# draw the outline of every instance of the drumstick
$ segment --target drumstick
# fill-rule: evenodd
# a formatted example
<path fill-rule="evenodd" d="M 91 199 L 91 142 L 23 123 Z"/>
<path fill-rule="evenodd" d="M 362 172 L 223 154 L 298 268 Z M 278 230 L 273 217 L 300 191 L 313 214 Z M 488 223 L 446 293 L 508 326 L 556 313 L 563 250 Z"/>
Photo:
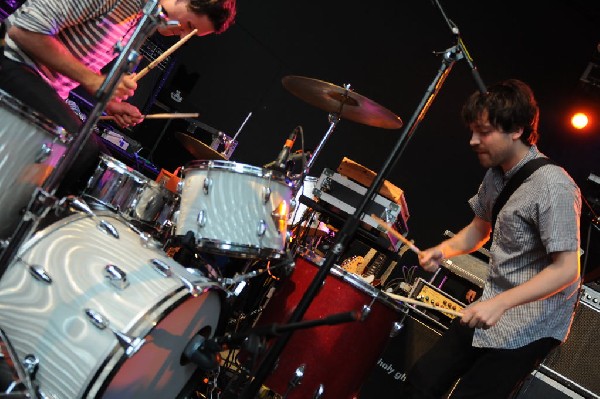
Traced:
<path fill-rule="evenodd" d="M 189 34 L 182 38 L 153 61 L 147 66 L 134 76 L 134 80 L 137 81 L 147 74 L 149 71 L 155 67 L 166 58 L 181 46 L 188 40 L 197 33 L 197 29 L 195 29 L 189 33 Z"/>
<path fill-rule="evenodd" d="M 390 233 L 400 240 L 406 245 L 414 252 L 418 255 L 421 251 L 410 241 L 394 229 L 387 223 L 383 220 L 372 213 L 371 217 L 382 227 L 386 229 L 386 231 Z"/>
<path fill-rule="evenodd" d="M 406 297 L 391 293 L 385 292 L 388 296 L 394 299 L 399 301 L 409 303 L 430 309 L 437 310 L 441 312 L 453 315 L 458 317 L 462 317 L 464 313 L 456 311 L 425 303 L 416 299 Z"/>
<path fill-rule="evenodd" d="M 199 116 L 199 113 L 158 113 L 156 114 L 151 114 L 141 116 L 145 119 L 167 119 L 188 118 L 195 118 Z M 116 116 L 110 115 L 104 115 L 99 118 L 101 120 L 114 120 Z"/>

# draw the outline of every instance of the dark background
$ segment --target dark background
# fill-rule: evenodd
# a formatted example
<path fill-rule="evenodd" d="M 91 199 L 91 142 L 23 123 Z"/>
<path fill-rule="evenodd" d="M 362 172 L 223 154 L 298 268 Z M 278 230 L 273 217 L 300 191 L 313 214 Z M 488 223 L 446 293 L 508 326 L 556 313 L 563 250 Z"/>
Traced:
<path fill-rule="evenodd" d="M 433 53 L 451 47 L 456 42 L 438 8 L 428 0 L 408 0 L 295 2 L 276 0 L 238 0 L 237 24 L 223 34 L 193 39 L 179 50 L 166 89 L 171 84 L 190 92 L 177 110 L 200 112 L 200 121 L 233 136 L 249 113 L 251 117 L 238 136 L 239 144 L 231 159 L 256 166 L 263 165 L 276 157 L 289 133 L 299 124 L 304 130 L 305 148 L 314 149 L 329 127 L 327 113 L 292 95 L 280 83 L 285 75 L 299 75 L 321 80 L 340 86 L 349 82 L 355 91 L 395 113 L 406 123 L 410 120 L 441 65 L 441 57 Z M 530 84 L 536 94 L 541 111 L 539 148 L 571 173 L 587 198 L 597 198 L 596 186 L 588 181 L 589 173 L 600 174 L 600 89 L 581 82 L 580 78 L 588 65 L 597 58 L 600 35 L 600 3 L 596 0 L 498 1 L 454 0 L 441 2 L 447 16 L 456 23 L 484 82 L 488 85 L 501 79 L 518 78 Z M 459 119 L 461 103 L 477 88 L 467 63 L 463 59 L 455 64 L 440 92 L 387 179 L 404 190 L 410 214 L 408 235 L 422 248 L 437 244 L 446 229 L 456 232 L 473 217 L 466 201 L 475 193 L 484 172 L 468 145 L 470 135 Z M 376 171 L 380 169 L 404 130 L 387 130 L 342 120 L 324 146 L 309 174 L 318 177 L 324 168 L 336 169 L 344 156 Z M 163 166 L 171 167 L 191 159 L 172 136 L 174 132 L 185 128 L 180 122 L 169 125 L 159 146 Z M 575 105 L 585 105 L 596 118 L 585 132 L 577 132 L 568 125 L 568 116 Z M 585 208 L 582 220 L 582 246 L 586 249 L 589 214 Z M 139 139 L 157 134 L 141 124 L 133 135 Z M 596 229 L 592 229 L 591 252 L 599 245 Z"/>
<path fill-rule="evenodd" d="M 349 82 L 353 90 L 397 114 L 405 123 L 410 120 L 443 61 L 435 53 L 451 47 L 456 42 L 436 4 L 430 0 L 318 1 L 239 0 L 236 24 L 223 34 L 191 39 L 172 56 L 170 67 L 141 79 L 139 93 L 151 93 L 159 82 L 163 87 L 157 98 L 168 103 L 169 89 L 178 88 L 186 99 L 179 105 L 167 104 L 168 111 L 200 112 L 198 120 L 233 137 L 249 113 L 253 113 L 238 137 L 239 144 L 231 159 L 258 167 L 274 159 L 294 126 L 302 125 L 306 149 L 313 150 L 322 139 L 329 126 L 326 112 L 304 102 L 284 89 L 280 80 L 287 75 L 298 75 L 321 80 L 340 86 Z M 486 85 L 507 78 L 518 78 L 532 85 L 541 109 L 539 149 L 566 168 L 580 186 L 585 196 L 598 213 L 598 185 L 589 182 L 589 174 L 600 174 L 600 87 L 582 83 L 580 78 L 591 61 L 600 64 L 600 4 L 599 0 L 502 1 L 448 0 L 440 2 L 447 16 L 456 23 Z M 409 235 L 422 249 L 438 243 L 445 230 L 456 232 L 473 217 L 466 201 L 475 193 L 484 172 L 468 145 L 470 134 L 459 119 L 461 104 L 477 88 L 465 59 L 457 63 L 387 179 L 404 190 L 410 214 Z M 309 174 L 318 177 L 324 168 L 336 169 L 344 156 L 373 170 L 378 171 L 405 130 L 387 130 L 342 120 L 326 143 Z M 140 155 L 149 157 L 160 168 L 172 169 L 193 159 L 175 139 L 175 132 L 187 129 L 186 121 L 146 121 L 127 134 L 144 144 Z M 595 118 L 584 132 L 576 132 L 568 125 L 568 115 L 576 105 L 586 106 Z M 593 254 L 600 250 L 599 231 L 593 228 L 587 241 L 590 213 L 584 203 L 582 222 L 582 247 Z M 151 112 L 165 112 L 145 97 L 137 103 Z M 588 271 L 600 263 L 595 257 L 589 258 Z M 161 39 L 165 48 L 176 42 L 177 38 Z"/>

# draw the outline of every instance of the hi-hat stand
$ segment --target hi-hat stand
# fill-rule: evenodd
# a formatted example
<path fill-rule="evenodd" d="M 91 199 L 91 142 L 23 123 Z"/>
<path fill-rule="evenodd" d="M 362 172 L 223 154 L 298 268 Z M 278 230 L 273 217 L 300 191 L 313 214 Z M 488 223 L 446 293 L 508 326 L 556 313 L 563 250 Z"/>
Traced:
<path fill-rule="evenodd" d="M 487 91 L 458 32 L 457 26 L 448 20 L 437 0 L 437 4 L 456 37 L 458 43 L 441 53 L 443 57 L 441 65 L 436 75 L 411 118 L 404 128 L 399 138 L 380 171 L 375 177 L 371 185 L 353 214 L 346 221 L 343 227 L 336 235 L 336 240 L 331 249 L 327 252 L 324 262 L 288 321 L 290 323 L 295 323 L 302 319 L 312 301 L 317 294 L 330 270 L 337 261 L 351 240 L 360 223 L 360 219 L 368 204 L 372 201 L 392 169 L 405 150 L 410 140 L 438 94 L 456 61 L 466 57 L 472 70 L 479 90 L 486 94 Z M 264 381 L 271 371 L 293 333 L 289 332 L 282 335 L 273 345 L 265 357 L 251 382 L 241 393 L 239 399 L 253 399 L 258 393 Z"/>

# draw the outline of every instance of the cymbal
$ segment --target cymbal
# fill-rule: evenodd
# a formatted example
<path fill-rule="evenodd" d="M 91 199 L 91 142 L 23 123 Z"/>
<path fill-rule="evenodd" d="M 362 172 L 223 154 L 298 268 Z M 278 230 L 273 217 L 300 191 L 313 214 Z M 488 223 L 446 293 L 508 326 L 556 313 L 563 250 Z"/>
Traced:
<path fill-rule="evenodd" d="M 390 111 L 382 106 L 371 100 L 350 90 L 320 80 L 299 76 L 289 75 L 282 78 L 282 83 L 285 88 L 293 94 L 311 105 L 315 106 L 330 113 L 339 113 L 341 118 L 367 125 L 387 129 L 399 129 L 403 124 L 400 118 Z"/>
<path fill-rule="evenodd" d="M 199 140 L 181 132 L 176 132 L 175 136 L 186 149 L 189 152 L 197 159 L 202 160 L 225 160 L 225 156 L 218 152 L 213 149 Z"/>

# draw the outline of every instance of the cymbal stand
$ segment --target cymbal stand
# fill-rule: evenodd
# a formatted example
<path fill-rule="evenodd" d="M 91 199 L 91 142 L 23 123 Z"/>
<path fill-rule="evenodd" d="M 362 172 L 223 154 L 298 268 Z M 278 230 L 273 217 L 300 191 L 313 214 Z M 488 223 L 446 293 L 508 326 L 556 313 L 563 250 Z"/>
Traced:
<path fill-rule="evenodd" d="M 350 84 L 344 84 L 345 93 L 343 94 L 342 99 L 338 112 L 334 112 L 329 114 L 328 118 L 330 125 L 324 136 L 321 140 L 318 145 L 315 149 L 313 153 L 302 174 L 304 176 L 308 175 L 310 169 L 313 165 L 321 151 L 325 143 L 329 138 L 333 132 L 339 121 L 345 104 L 349 98 Z"/>
<path fill-rule="evenodd" d="M 410 139 L 423 119 L 441 88 L 456 61 L 464 58 L 460 44 L 456 44 L 443 52 L 443 60 L 438 72 L 409 121 L 403 130 L 398 140 L 384 164 L 380 172 L 375 177 L 371 185 L 353 214 L 347 219 L 343 227 L 335 236 L 336 240 L 332 247 L 327 253 L 323 263 L 287 323 L 294 323 L 301 320 L 313 299 L 317 294 L 334 263 L 337 262 L 352 238 L 360 223 L 360 218 L 369 203 L 373 199 L 395 164 L 403 153 Z M 245 399 L 253 399 L 259 391 L 262 384 L 271 371 L 277 360 L 291 336 L 291 332 L 284 334 L 274 343 L 256 372 L 255 377 L 238 398 Z"/>
<path fill-rule="evenodd" d="M 80 153 L 85 143 L 89 139 L 98 120 L 123 74 L 131 71 L 137 62 L 139 55 L 138 51 L 143 43 L 156 29 L 159 23 L 165 23 L 165 17 L 159 4 L 158 0 L 148 0 L 142 10 L 142 15 L 130 39 L 125 45 L 119 44 L 116 49 L 119 53 L 117 60 L 107 75 L 99 90 L 95 94 L 96 104 L 92 110 L 73 141 L 68 147 L 62 160 L 42 185 L 36 189 L 28 205 L 25 213 L 10 240 L 0 256 L 0 277 L 3 275 L 22 243 L 33 230 L 41 217 L 47 213 L 50 205 L 56 202 L 54 195 L 60 184 Z"/>

